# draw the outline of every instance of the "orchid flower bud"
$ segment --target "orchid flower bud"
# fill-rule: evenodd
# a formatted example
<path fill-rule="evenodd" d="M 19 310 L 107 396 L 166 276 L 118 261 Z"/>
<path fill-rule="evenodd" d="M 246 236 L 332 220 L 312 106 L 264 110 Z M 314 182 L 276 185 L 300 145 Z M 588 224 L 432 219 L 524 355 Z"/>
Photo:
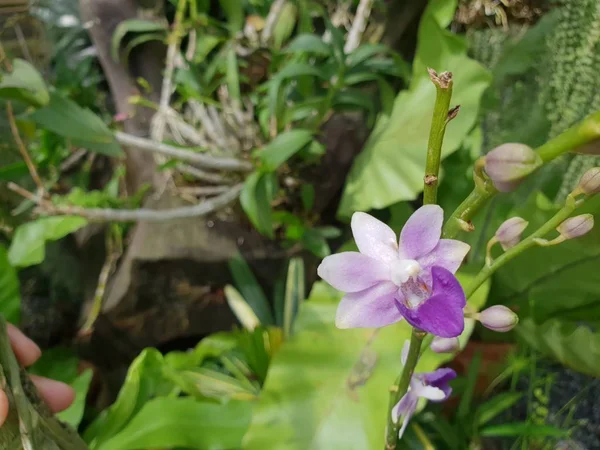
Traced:
<path fill-rule="evenodd" d="M 542 165 L 542 161 L 539 155 L 526 145 L 517 143 L 507 143 L 497 147 L 489 152 L 485 157 L 485 170 L 487 174 L 492 180 L 495 187 L 502 192 L 509 192 L 514 190 L 523 180 L 529 174 Z"/>
<path fill-rule="evenodd" d="M 590 214 L 582 214 L 568 219 L 561 223 L 556 229 L 565 240 L 580 237 L 591 231 L 594 225 L 594 217 Z"/>
<path fill-rule="evenodd" d="M 460 344 L 459 346 L 459 341 L 457 337 L 451 338 L 444 338 L 435 336 L 430 346 L 430 347 L 434 352 L 439 353 L 452 353 L 459 350 Z"/>
<path fill-rule="evenodd" d="M 579 184 L 576 189 L 575 192 L 583 193 L 587 195 L 595 194 L 600 192 L 600 167 L 595 167 L 585 172 L 581 179 Z"/>
<path fill-rule="evenodd" d="M 526 228 L 528 226 L 529 222 L 519 217 L 512 217 L 501 224 L 495 234 L 496 239 L 505 251 L 513 247 L 520 242 L 522 233 Z"/>
<path fill-rule="evenodd" d="M 491 330 L 499 332 L 505 332 L 509 331 L 516 326 L 519 320 L 518 316 L 511 310 L 505 306 L 500 305 L 496 305 L 486 309 L 478 314 L 478 318 L 482 325 Z"/>

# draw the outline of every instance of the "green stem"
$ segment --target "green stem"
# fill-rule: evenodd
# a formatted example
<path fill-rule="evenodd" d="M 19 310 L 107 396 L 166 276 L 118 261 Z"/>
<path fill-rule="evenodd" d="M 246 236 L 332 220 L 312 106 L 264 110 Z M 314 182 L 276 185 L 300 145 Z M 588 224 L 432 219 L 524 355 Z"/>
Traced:
<path fill-rule="evenodd" d="M 411 337 L 409 350 L 406 363 L 404 366 L 402 374 L 398 377 L 390 394 L 390 398 L 388 411 L 385 450 L 395 450 L 398 439 L 398 434 L 400 426 L 400 420 L 396 424 L 392 419 L 392 409 L 406 393 L 419 358 L 421 346 L 426 333 L 420 330 L 413 328 Z"/>
<path fill-rule="evenodd" d="M 536 231 L 518 244 L 508 250 L 496 259 L 490 264 L 486 264 L 471 283 L 465 290 L 465 294 L 467 298 L 474 294 L 477 289 L 497 270 L 511 260 L 526 250 L 537 244 L 535 240 L 543 237 L 554 229 L 570 216 L 575 210 L 591 197 L 587 197 L 581 200 L 575 200 L 574 196 L 568 195 L 565 206 L 558 211 L 555 215 Z"/>
<path fill-rule="evenodd" d="M 580 122 L 536 149 L 543 162 L 547 163 L 568 152 L 583 146 L 593 141 L 600 139 L 600 111 L 590 115 Z M 498 192 L 487 177 L 480 177 L 476 174 L 476 182 L 480 183 L 451 215 L 444 226 L 443 233 L 444 238 L 452 239 L 464 228 L 464 224 L 469 223 L 478 211 L 482 209 L 493 196 Z"/>
<path fill-rule="evenodd" d="M 441 157 L 441 152 L 446 126 L 450 119 L 448 115 L 452 92 L 453 82 L 450 74 L 443 73 L 438 76 L 432 72 L 430 75 L 436 87 L 436 97 L 429 137 L 424 182 L 424 204 L 435 204 L 437 200 L 437 193 L 439 178 L 439 172 Z"/>

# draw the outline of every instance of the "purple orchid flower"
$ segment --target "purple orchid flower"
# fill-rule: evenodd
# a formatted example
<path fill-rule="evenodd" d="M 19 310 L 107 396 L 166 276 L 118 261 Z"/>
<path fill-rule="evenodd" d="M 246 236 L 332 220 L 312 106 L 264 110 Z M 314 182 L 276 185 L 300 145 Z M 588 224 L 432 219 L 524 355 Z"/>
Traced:
<path fill-rule="evenodd" d="M 318 275 L 335 288 L 346 293 L 338 306 L 335 325 L 339 328 L 361 328 L 382 327 L 399 321 L 404 317 L 413 326 L 441 337 L 454 337 L 460 335 L 464 328 L 463 308 L 466 304 L 465 296 L 460 284 L 453 274 L 457 271 L 470 248 L 468 244 L 455 240 L 440 238 L 443 221 L 443 211 L 438 205 L 426 205 L 415 211 L 403 227 L 398 244 L 394 231 L 382 222 L 365 213 L 357 212 L 352 216 L 351 227 L 359 252 L 346 252 L 326 257 L 318 268 Z"/>
<path fill-rule="evenodd" d="M 407 392 L 394 407 L 391 412 L 394 423 L 397 423 L 400 418 L 402 418 L 402 425 L 399 431 L 399 438 L 401 438 L 410 420 L 417 409 L 419 398 L 424 398 L 431 401 L 438 402 L 445 401 L 450 395 L 452 390 L 448 383 L 456 377 L 456 372 L 449 368 L 440 368 L 432 372 L 420 373 L 413 374 Z M 406 341 L 401 355 L 402 364 L 405 366 L 409 348 L 409 341 Z"/>

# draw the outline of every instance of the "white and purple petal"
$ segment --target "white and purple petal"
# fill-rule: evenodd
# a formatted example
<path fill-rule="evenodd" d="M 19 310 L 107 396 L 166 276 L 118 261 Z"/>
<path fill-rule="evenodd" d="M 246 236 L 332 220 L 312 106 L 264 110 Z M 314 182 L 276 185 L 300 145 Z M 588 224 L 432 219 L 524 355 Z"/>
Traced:
<path fill-rule="evenodd" d="M 418 402 L 418 398 L 411 389 L 409 390 L 392 409 L 392 419 L 396 424 L 402 418 L 402 424 L 399 431 L 399 438 L 403 438 L 402 437 L 408 425 L 417 408 Z"/>
<path fill-rule="evenodd" d="M 357 212 L 352 215 L 351 224 L 352 232 L 357 246 L 360 252 L 373 258 L 388 262 L 398 259 L 398 246 L 396 240 L 396 235 L 392 229 L 382 222 L 370 215 L 362 212 Z"/>
<path fill-rule="evenodd" d="M 424 384 L 435 387 L 439 389 L 444 392 L 445 396 L 440 401 L 447 399 L 450 395 L 452 391 L 451 387 L 449 386 L 449 382 L 455 378 L 456 378 L 456 373 L 453 369 L 447 368 L 440 368 L 432 372 L 423 373 L 416 375 L 422 380 Z"/>
<path fill-rule="evenodd" d="M 377 328 L 389 325 L 399 321 L 403 319 L 395 305 L 395 299 L 398 290 L 397 286 L 390 282 L 384 281 L 360 292 L 350 293 L 343 297 L 338 306 L 336 317 L 336 326 L 343 329 L 350 328 Z"/>
<path fill-rule="evenodd" d="M 452 273 L 456 273 L 470 249 L 469 245 L 461 241 L 450 239 L 440 239 L 439 242 L 433 250 L 426 255 L 417 260 L 421 266 L 422 270 L 421 276 L 428 285 L 431 286 L 431 268 L 434 266 L 442 267 Z"/>
<path fill-rule="evenodd" d="M 458 336 L 464 331 L 464 322 L 463 309 L 466 304 L 465 294 L 459 282 L 451 272 L 441 267 L 432 266 L 433 289 L 432 296 L 412 309 L 403 299 L 397 299 L 396 305 L 401 315 L 412 325 L 417 328 L 437 336 L 449 338 Z"/>
<path fill-rule="evenodd" d="M 349 293 L 361 291 L 373 286 L 378 282 L 389 280 L 390 275 L 390 270 L 387 264 L 382 261 L 357 252 L 344 252 L 337 254 L 331 255 L 324 258 L 317 270 L 318 275 L 329 284 L 340 291 Z"/>
<path fill-rule="evenodd" d="M 401 231 L 399 249 L 399 257 L 402 259 L 408 259 L 417 260 L 431 252 L 438 244 L 440 240 L 443 221 L 443 211 L 441 207 L 437 205 L 424 205 L 415 211 L 409 218 Z"/>

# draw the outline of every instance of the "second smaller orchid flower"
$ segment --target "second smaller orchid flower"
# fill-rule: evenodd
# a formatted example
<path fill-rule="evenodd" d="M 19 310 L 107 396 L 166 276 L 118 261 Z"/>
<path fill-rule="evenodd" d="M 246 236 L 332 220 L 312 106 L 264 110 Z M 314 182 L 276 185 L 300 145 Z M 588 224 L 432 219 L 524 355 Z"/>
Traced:
<path fill-rule="evenodd" d="M 449 368 L 440 368 L 432 372 L 418 373 L 413 374 L 407 392 L 392 409 L 392 418 L 395 424 L 401 419 L 402 423 L 399 433 L 399 438 L 401 438 L 417 408 L 419 399 L 424 398 L 431 401 L 440 402 L 447 400 L 450 395 L 452 390 L 448 383 L 456 377 L 456 372 Z M 409 348 L 409 341 L 407 340 L 404 345 L 401 357 L 402 365 L 406 364 Z"/>

